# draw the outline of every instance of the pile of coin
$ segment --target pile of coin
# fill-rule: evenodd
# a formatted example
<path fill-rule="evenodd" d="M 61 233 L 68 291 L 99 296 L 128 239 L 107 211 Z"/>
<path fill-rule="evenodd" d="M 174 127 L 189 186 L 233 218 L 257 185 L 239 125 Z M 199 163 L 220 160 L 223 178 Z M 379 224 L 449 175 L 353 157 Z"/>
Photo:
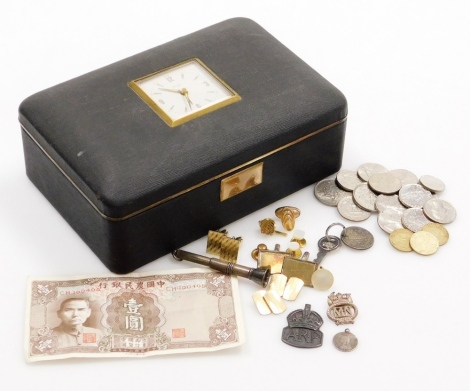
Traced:
<path fill-rule="evenodd" d="M 314 190 L 315 197 L 324 204 L 337 207 L 339 214 L 348 220 L 357 222 L 365 220 L 373 214 L 377 214 L 377 222 L 381 229 L 391 235 L 391 242 L 394 247 L 404 251 L 409 251 L 413 250 L 424 255 L 430 255 L 435 247 L 435 240 L 427 235 L 435 236 L 439 230 L 441 236 L 449 235 L 446 229 L 444 234 L 442 228 L 435 227 L 451 223 L 456 218 L 456 211 L 451 203 L 439 197 L 446 187 L 443 181 L 431 175 L 424 175 L 418 178 L 414 173 L 404 169 L 387 170 L 384 166 L 376 163 L 365 163 L 360 166 L 357 171 L 345 169 L 340 170 L 334 179 L 325 179 L 317 183 Z M 408 247 L 398 248 L 395 244 L 399 234 L 404 234 L 405 229 L 409 238 L 415 233 L 420 232 L 411 243 L 414 243 L 414 248 L 408 241 Z M 432 233 L 422 229 L 430 223 L 432 228 Z M 438 240 L 440 245 L 444 244 L 442 240 Z"/>

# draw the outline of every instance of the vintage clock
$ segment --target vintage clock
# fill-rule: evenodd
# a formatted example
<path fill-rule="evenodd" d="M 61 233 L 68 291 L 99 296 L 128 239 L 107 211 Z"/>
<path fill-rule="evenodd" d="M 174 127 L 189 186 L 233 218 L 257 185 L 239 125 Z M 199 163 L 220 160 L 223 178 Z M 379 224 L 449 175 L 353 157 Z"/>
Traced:
<path fill-rule="evenodd" d="M 242 99 L 239 95 L 199 59 L 193 58 L 132 81 L 128 84 L 169 126 L 174 127 Z"/>

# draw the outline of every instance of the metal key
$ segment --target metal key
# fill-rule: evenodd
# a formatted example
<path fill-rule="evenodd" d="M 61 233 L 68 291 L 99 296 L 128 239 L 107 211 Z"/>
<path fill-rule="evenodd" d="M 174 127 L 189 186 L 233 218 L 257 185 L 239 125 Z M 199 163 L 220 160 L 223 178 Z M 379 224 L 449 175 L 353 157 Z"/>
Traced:
<path fill-rule="evenodd" d="M 324 257 L 329 253 L 335 250 L 340 247 L 341 243 L 341 241 L 338 237 L 331 235 L 327 235 L 323 237 L 318 241 L 318 246 L 319 250 L 317 254 L 316 259 L 312 261 L 317 264 L 317 268 L 318 268 Z"/>

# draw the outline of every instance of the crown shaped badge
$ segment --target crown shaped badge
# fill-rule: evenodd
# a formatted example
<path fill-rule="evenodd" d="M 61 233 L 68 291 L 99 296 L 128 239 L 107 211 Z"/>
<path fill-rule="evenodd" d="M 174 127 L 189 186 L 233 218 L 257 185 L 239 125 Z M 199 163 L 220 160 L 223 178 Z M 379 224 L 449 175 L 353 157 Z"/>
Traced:
<path fill-rule="evenodd" d="M 294 328 L 305 328 L 315 330 L 319 329 L 323 323 L 323 321 L 320 315 L 314 311 L 311 310 L 311 307 L 308 303 L 303 310 L 297 310 L 291 313 L 287 318 L 288 323 L 289 327 Z"/>
<path fill-rule="evenodd" d="M 345 294 L 332 292 L 328 297 L 328 305 L 334 305 L 349 304 L 353 303 L 353 301 L 351 297 L 351 294 Z"/>

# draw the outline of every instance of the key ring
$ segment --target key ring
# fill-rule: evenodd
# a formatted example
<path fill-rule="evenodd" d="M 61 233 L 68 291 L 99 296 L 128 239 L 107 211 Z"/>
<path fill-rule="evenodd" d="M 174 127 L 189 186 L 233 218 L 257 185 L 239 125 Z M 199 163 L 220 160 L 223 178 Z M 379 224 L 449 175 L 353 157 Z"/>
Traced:
<path fill-rule="evenodd" d="M 343 230 L 347 228 L 342 224 L 340 223 L 334 223 L 327 227 L 325 234 L 328 241 L 331 242 L 331 237 L 333 237 L 333 235 L 329 235 L 328 233 L 331 228 L 337 225 L 341 226 L 343 229 Z"/>

